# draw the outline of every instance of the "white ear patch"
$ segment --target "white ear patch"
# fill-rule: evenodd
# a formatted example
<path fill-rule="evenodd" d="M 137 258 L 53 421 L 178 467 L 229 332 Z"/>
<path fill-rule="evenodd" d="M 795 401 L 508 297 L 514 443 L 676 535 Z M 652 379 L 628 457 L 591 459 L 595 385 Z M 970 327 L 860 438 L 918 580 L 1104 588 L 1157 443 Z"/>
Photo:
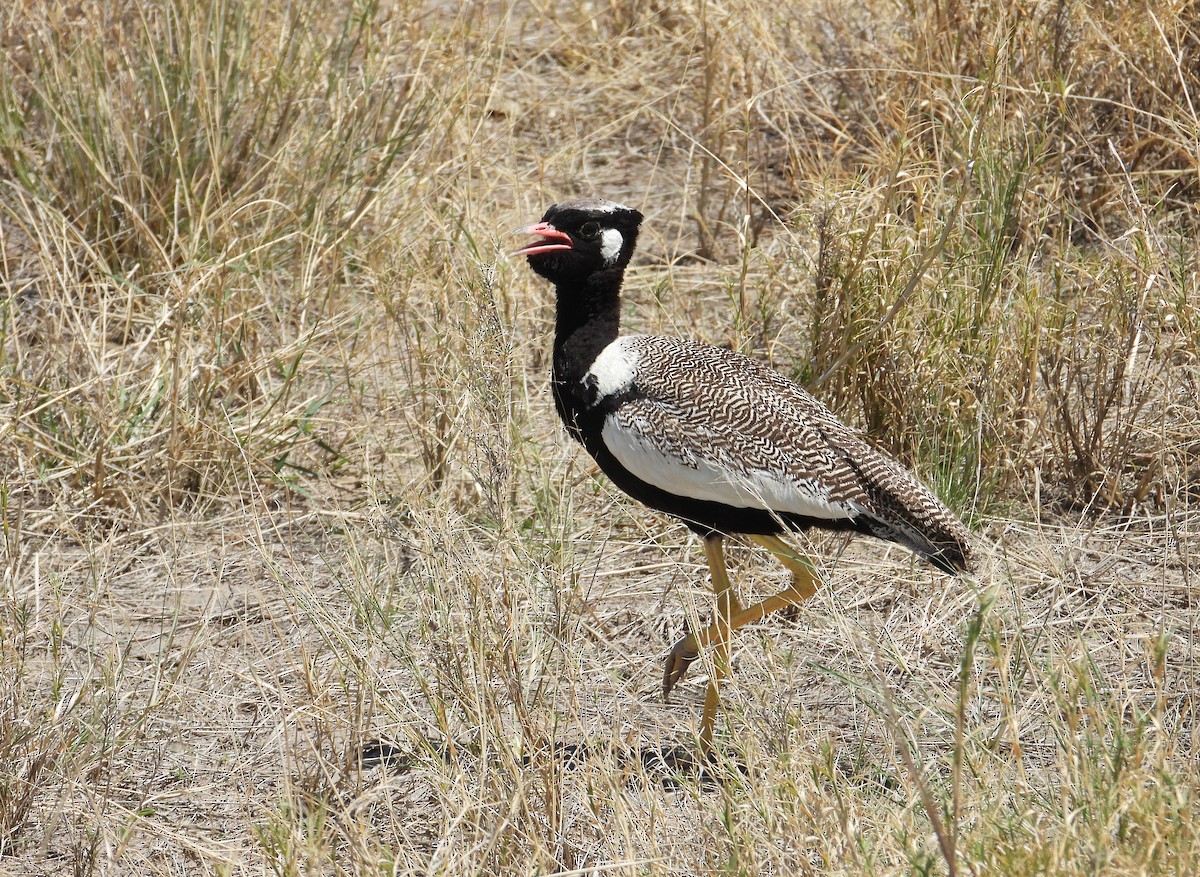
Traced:
<path fill-rule="evenodd" d="M 614 263 L 620 253 L 623 243 L 623 238 L 619 230 L 608 228 L 601 233 L 601 242 L 600 253 L 606 266 Z"/>

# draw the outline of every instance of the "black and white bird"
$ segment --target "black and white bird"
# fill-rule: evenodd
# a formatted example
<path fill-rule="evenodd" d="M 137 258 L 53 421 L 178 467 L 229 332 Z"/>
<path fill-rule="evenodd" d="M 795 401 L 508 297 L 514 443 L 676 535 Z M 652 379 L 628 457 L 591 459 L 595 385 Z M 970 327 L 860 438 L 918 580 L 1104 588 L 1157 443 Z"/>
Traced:
<path fill-rule="evenodd" d="M 969 533 L 959 519 L 910 473 L 841 422 L 816 398 L 766 365 L 720 347 L 674 337 L 619 334 L 622 279 L 633 254 L 643 216 L 638 210 L 607 200 L 588 198 L 555 203 L 538 222 L 520 231 L 537 238 L 517 251 L 536 273 L 555 284 L 557 300 L 552 383 L 557 410 L 571 436 L 579 441 L 611 480 L 632 498 L 680 520 L 701 537 L 718 602 L 715 621 L 706 631 L 686 635 L 670 650 L 664 676 L 665 697 L 704 647 L 713 647 L 715 672 L 709 682 L 700 735 L 705 751 L 711 747 L 721 679 L 727 674 L 730 632 L 815 594 L 818 581 L 811 562 L 781 539 L 779 534 L 811 528 L 854 531 L 904 545 L 947 574 L 965 571 L 972 561 Z M 744 609 L 730 586 L 723 553 L 724 537 L 744 534 L 772 552 L 793 574 L 790 588 Z"/>

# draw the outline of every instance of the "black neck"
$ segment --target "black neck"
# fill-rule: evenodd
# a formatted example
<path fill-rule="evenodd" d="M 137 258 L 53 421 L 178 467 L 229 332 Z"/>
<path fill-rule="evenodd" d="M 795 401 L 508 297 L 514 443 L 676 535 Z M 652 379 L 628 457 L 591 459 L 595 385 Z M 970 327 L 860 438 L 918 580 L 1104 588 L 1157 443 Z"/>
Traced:
<path fill-rule="evenodd" d="M 618 336 L 620 315 L 620 294 L 624 268 L 614 268 L 593 273 L 580 283 L 561 283 L 556 286 L 557 302 L 556 332 L 554 346 L 554 365 L 555 377 L 560 380 L 582 377 L 599 353 Z"/>

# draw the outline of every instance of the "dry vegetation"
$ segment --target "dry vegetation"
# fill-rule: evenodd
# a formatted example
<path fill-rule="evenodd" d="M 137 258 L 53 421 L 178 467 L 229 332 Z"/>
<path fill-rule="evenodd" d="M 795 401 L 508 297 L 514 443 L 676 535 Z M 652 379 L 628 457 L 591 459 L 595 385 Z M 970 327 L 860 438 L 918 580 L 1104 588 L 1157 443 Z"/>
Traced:
<path fill-rule="evenodd" d="M 517 3 L 15 2 L 0 15 L 0 436 L 0 872 L 19 874 L 1195 874 L 1200 867 L 1196 603 L 1200 531 L 1200 18 L 1194 1 L 911 4 L 908 0 Z M 627 297 L 626 325 L 731 344 L 795 376 L 923 474 L 978 531 L 985 561 L 976 581 L 948 580 L 879 543 L 813 538 L 831 586 L 794 616 L 738 638 L 718 766 L 703 775 L 668 756 L 692 745 L 706 673 L 698 667 L 669 705 L 659 699 L 660 661 L 673 638 L 710 611 L 699 551 L 682 528 L 623 501 L 560 432 L 547 397 L 550 292 L 505 255 L 512 230 L 563 196 L 595 192 L 639 206 L 649 218 Z M 782 573 L 757 554 L 735 550 L 736 576 L 747 590 L 769 591 Z"/>

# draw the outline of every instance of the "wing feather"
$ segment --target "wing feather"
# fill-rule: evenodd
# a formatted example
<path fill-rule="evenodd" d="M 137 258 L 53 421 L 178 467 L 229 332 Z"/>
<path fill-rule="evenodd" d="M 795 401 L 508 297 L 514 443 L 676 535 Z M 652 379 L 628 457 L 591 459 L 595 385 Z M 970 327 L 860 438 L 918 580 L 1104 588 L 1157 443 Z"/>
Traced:
<path fill-rule="evenodd" d="M 956 567 L 964 563 L 970 546 L 965 527 L 913 475 L 837 419 L 824 405 L 787 378 L 759 362 L 713 346 L 665 336 L 623 336 L 621 348 L 631 367 L 630 379 L 609 400 L 601 438 L 618 462 L 641 480 L 679 496 L 824 520 L 855 520 L 879 536 L 904 543 L 938 563 Z"/>
<path fill-rule="evenodd" d="M 698 418 L 696 409 L 686 412 L 660 400 L 637 399 L 628 402 L 604 421 L 602 441 L 619 463 L 640 479 L 670 493 L 694 499 L 829 520 L 853 517 L 859 512 L 850 504 L 835 501 L 819 481 L 793 475 L 785 455 L 777 448 L 760 447 L 756 458 L 763 461 L 762 465 L 749 464 L 745 455 L 736 453 L 728 431 L 720 428 L 722 422 Z M 766 461 L 774 457 L 778 466 Z"/>

